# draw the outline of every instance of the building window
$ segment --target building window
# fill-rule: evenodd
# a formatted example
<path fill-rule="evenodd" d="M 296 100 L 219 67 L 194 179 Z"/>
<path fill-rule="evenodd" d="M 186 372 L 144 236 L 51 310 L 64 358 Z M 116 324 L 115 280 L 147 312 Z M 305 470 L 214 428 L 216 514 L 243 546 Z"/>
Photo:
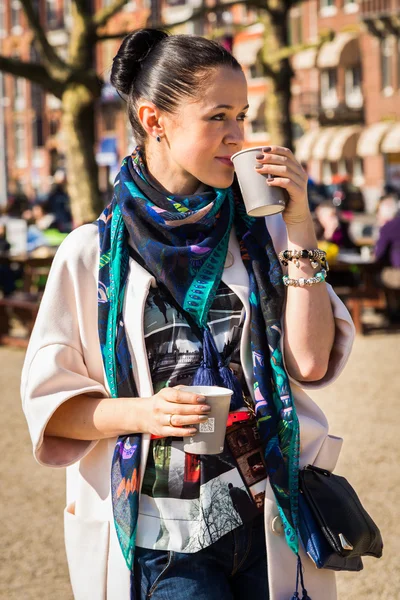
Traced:
<path fill-rule="evenodd" d="M 264 71 L 263 66 L 259 61 L 255 64 L 250 66 L 249 69 L 250 73 L 250 77 L 251 79 L 255 79 L 264 77 Z"/>
<path fill-rule="evenodd" d="M 303 43 L 303 31 L 302 10 L 300 5 L 291 9 L 290 13 L 289 24 L 289 45 L 298 45 Z"/>
<path fill-rule="evenodd" d="M 114 132 L 116 128 L 117 118 L 117 111 L 111 106 L 107 104 L 102 112 L 103 120 L 103 126 L 105 132 Z"/>
<path fill-rule="evenodd" d="M 55 29 L 63 26 L 58 17 L 57 6 L 57 0 L 46 0 L 46 22 L 49 29 Z"/>
<path fill-rule="evenodd" d="M 361 108 L 363 104 L 363 99 L 361 83 L 361 65 L 358 65 L 350 69 L 347 69 L 345 73 L 345 92 L 346 104 L 351 108 Z"/>
<path fill-rule="evenodd" d="M 59 120 L 54 118 L 51 118 L 49 122 L 49 132 L 50 136 L 55 136 L 57 133 L 59 129 Z"/>
<path fill-rule="evenodd" d="M 5 37 L 7 33 L 6 24 L 6 6 L 5 2 L 0 2 L 0 38 L 1 38 Z"/>
<path fill-rule="evenodd" d="M 358 12 L 359 8 L 358 0 L 344 0 L 343 8 L 345 13 L 353 13 Z"/>
<path fill-rule="evenodd" d="M 25 80 L 22 78 L 14 78 L 14 111 L 20 112 L 24 110 L 26 106 L 26 100 L 25 96 L 26 84 Z"/>
<path fill-rule="evenodd" d="M 255 119 L 250 122 L 251 132 L 254 134 L 259 133 L 266 132 L 266 120 L 265 115 L 266 105 L 264 100 L 259 106 L 256 114 Z"/>
<path fill-rule="evenodd" d="M 323 17 L 327 17 L 335 15 L 337 12 L 336 0 L 320 0 L 319 6 L 320 8 L 320 16 Z"/>
<path fill-rule="evenodd" d="M 12 31 L 13 33 L 17 33 L 20 31 L 21 27 L 21 6 L 19 0 L 12 0 L 11 5 L 11 25 Z"/>
<path fill-rule="evenodd" d="M 14 134 L 15 152 L 15 156 L 16 166 L 19 168 L 24 168 L 26 165 L 26 151 L 25 134 L 25 130 L 24 123 L 20 122 L 16 122 L 14 125 Z"/>
<path fill-rule="evenodd" d="M 387 91 L 393 90 L 393 76 L 392 78 L 393 70 L 393 40 L 392 35 L 381 40 L 380 51 L 381 49 L 381 84 L 382 90 Z"/>
<path fill-rule="evenodd" d="M 399 90 L 400 88 L 400 39 L 399 37 L 397 44 L 397 86 Z"/>
<path fill-rule="evenodd" d="M 41 89 L 38 85 L 31 83 L 31 105 L 35 115 L 32 124 L 33 146 L 35 148 L 43 147 L 44 143 L 43 128 L 43 93 Z"/>
<path fill-rule="evenodd" d="M 72 0 L 64 0 L 64 21 L 66 28 L 70 28 L 72 23 L 71 1 Z"/>
<path fill-rule="evenodd" d="M 323 108 L 333 108 L 338 105 L 337 90 L 337 74 L 336 69 L 327 69 L 321 73 L 321 104 Z"/>
<path fill-rule="evenodd" d="M 40 148 L 44 146 L 43 125 L 43 119 L 40 115 L 36 115 L 32 123 L 32 143 L 34 148 Z"/>

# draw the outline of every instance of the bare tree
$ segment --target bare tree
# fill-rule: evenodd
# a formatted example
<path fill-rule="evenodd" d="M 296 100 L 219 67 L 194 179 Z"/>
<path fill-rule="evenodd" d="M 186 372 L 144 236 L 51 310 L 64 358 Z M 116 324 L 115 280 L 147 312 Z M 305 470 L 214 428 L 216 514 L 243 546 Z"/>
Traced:
<path fill-rule="evenodd" d="M 229 494 L 227 483 L 217 477 L 201 487 L 202 489 L 203 500 L 197 499 L 192 501 L 191 517 L 193 521 L 198 521 L 199 527 L 196 533 L 196 537 L 187 540 L 185 547 L 185 551 L 196 551 L 208 546 L 230 531 L 242 524 L 242 520 L 234 507 Z M 205 505 L 204 496 L 207 496 L 207 501 Z"/>
<path fill-rule="evenodd" d="M 100 37 L 100 33 L 111 17 L 121 10 L 128 0 L 116 0 L 109 6 L 93 14 L 90 0 L 75 0 L 71 1 L 72 19 L 67 60 L 63 59 L 49 42 L 46 34 L 32 0 L 20 0 L 30 28 L 34 35 L 34 43 L 40 58 L 40 63 L 28 62 L 0 55 L 0 70 L 17 77 L 21 77 L 39 85 L 44 91 L 52 94 L 62 101 L 62 126 L 66 142 L 66 153 L 68 176 L 68 188 L 74 220 L 78 224 L 93 220 L 103 208 L 98 186 L 98 170 L 94 154 L 95 132 L 94 124 L 95 102 L 100 97 L 102 82 L 94 67 L 94 51 Z"/>
<path fill-rule="evenodd" d="M 95 70 L 95 53 L 96 45 L 107 39 L 122 39 L 129 31 L 107 34 L 105 27 L 111 18 L 118 13 L 129 0 L 115 0 L 108 6 L 93 13 L 91 0 L 71 0 L 71 16 L 72 22 L 69 40 L 68 59 L 64 60 L 49 42 L 32 0 L 20 0 L 34 38 L 34 42 L 40 58 L 40 63 L 28 62 L 0 55 L 0 70 L 17 77 L 22 77 L 41 86 L 44 91 L 52 94 L 62 101 L 62 126 L 65 140 L 68 178 L 68 189 L 74 221 L 77 225 L 95 219 L 103 207 L 98 187 L 98 170 L 94 153 L 95 134 L 94 119 L 96 102 L 100 96 L 103 80 Z M 297 0 L 235 0 L 221 4 L 218 0 L 214 6 L 208 6 L 205 1 L 185 20 L 167 25 L 169 30 L 193 20 L 204 19 L 208 13 L 220 10 L 228 10 L 235 5 L 244 4 L 249 8 L 256 9 L 265 25 L 265 37 L 263 50 L 259 57 L 264 67 L 265 75 L 272 81 L 272 92 L 268 92 L 266 115 L 267 128 L 275 142 L 292 148 L 292 131 L 290 117 L 290 85 L 293 74 L 289 60 L 289 56 L 300 49 L 288 47 L 288 12 Z M 158 28 L 166 27 L 159 21 L 160 15 L 160 0 L 152 0 L 151 11 L 147 22 Z"/>

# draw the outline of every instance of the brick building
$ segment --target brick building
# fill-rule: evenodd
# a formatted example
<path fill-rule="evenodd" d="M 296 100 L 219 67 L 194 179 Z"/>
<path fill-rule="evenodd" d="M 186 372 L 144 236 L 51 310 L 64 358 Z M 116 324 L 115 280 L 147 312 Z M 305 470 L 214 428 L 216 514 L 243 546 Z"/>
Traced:
<path fill-rule="evenodd" d="M 333 176 L 347 174 L 353 183 L 362 188 L 368 210 L 372 210 L 385 184 L 391 184 L 400 190 L 400 29 L 398 24 L 400 13 L 400 0 L 310 0 L 301 4 L 298 10 L 302 26 L 303 43 L 311 43 L 317 40 L 321 32 L 329 30 L 335 33 L 331 42 L 326 42 L 319 50 L 309 49 L 299 53 L 292 59 L 296 77 L 292 88 L 294 120 L 301 123 L 304 134 L 296 143 L 297 156 L 308 166 L 309 173 L 315 180 L 330 184 Z"/>
<path fill-rule="evenodd" d="M 391 183 L 400 189 L 400 50 L 398 22 L 400 15 L 400 0 L 306 0 L 292 8 L 290 18 L 290 42 L 304 48 L 291 59 L 295 77 L 292 84 L 292 108 L 297 154 L 315 180 L 330 183 L 334 175 L 348 174 L 353 183 L 362 187 L 368 208 L 372 209 L 385 183 Z M 63 139 L 60 129 L 60 101 L 26 81 L 5 75 L 2 95 L 5 121 L 7 178 L 9 190 L 22 189 L 30 196 L 46 193 L 56 170 L 64 167 Z M 224 43 L 231 45 L 248 78 L 250 107 L 246 127 L 246 146 L 264 144 L 270 141 L 264 125 L 265 103 L 268 99 L 268 84 L 257 61 L 257 54 L 262 47 L 263 25 L 257 21 L 257 14 L 242 4 L 184 25 L 177 32 L 203 35 L 222 27 L 226 33 Z M 102 190 L 106 192 L 122 157 L 130 152 L 133 142 L 124 104 L 108 82 L 110 67 L 121 40 L 109 40 L 97 45 L 95 58 L 98 72 L 106 81 L 97 109 L 97 136 L 96 153 Z M 27 28 L 18 0 L 7 0 L 0 3 L 0 53 L 35 60 L 31 34 Z M 51 41 L 64 56 L 67 51 L 68 32 L 71 25 L 69 0 L 35 0 Z M 150 15 L 150 0 L 133 0 L 107 24 L 106 32 L 112 33 L 144 26 Z M 201 0 L 161 0 L 152 14 L 156 23 L 160 16 L 166 24 L 184 20 L 201 4 Z M 320 35 L 332 31 L 332 40 L 316 48 Z M 112 0 L 94 0 L 94 11 L 108 4 Z M 234 36 L 234 25 L 248 25 Z"/>
<path fill-rule="evenodd" d="M 59 100 L 51 95 L 43 93 L 40 87 L 21 78 L 4 75 L 1 79 L 0 96 L 4 119 L 4 131 L 0 133 L 1 138 L 6 140 L 5 155 L 8 191 L 13 194 L 21 190 L 31 197 L 45 193 L 51 184 L 52 178 L 57 169 L 64 168 L 64 159 L 62 147 L 62 135 L 60 130 L 61 106 Z M 25 16 L 18 0 L 8 0 L 0 3 L 0 53 L 26 61 L 37 62 L 37 55 L 32 42 L 32 35 L 27 26 Z M 62 0 L 48 0 L 34 3 L 36 10 L 41 11 L 46 24 L 50 43 L 58 48 L 59 53 L 65 55 L 68 38 L 67 29 L 69 25 L 69 3 L 63 4 Z"/>

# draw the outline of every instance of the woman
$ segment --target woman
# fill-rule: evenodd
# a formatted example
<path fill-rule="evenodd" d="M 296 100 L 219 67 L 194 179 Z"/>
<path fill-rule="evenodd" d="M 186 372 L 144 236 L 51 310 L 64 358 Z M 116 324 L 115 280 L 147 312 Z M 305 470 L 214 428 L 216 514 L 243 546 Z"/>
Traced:
<path fill-rule="evenodd" d="M 77 599 L 180 598 L 245 598 L 250 585 L 256 598 L 287 599 L 295 588 L 297 558 L 296 513 L 297 475 L 289 481 L 288 466 L 296 475 L 299 459 L 298 418 L 302 427 L 300 463 L 316 462 L 327 469 L 334 466 L 339 450 L 327 433 L 326 418 L 300 388 L 317 388 L 333 380 L 343 368 L 352 346 L 353 328 L 347 311 L 323 279 L 316 285 L 298 288 L 291 281 L 299 276 L 307 279 L 316 272 L 307 259 L 289 263 L 286 307 L 283 315 L 284 287 L 277 252 L 317 247 L 306 195 L 307 178 L 290 150 L 276 146 L 265 149 L 254 168 L 275 176 L 267 185 L 284 187 L 291 198 L 282 218 L 255 219 L 246 216 L 230 157 L 243 147 L 245 114 L 248 106 L 246 80 L 238 62 L 216 43 L 193 36 L 170 36 L 158 30 L 142 30 L 127 36 L 113 62 L 112 83 L 127 99 L 129 116 L 138 145 L 132 156 L 124 160 L 115 184 L 115 196 L 96 224 L 85 225 L 72 232 L 57 253 L 28 351 L 23 373 L 22 396 L 36 456 L 41 464 L 67 468 L 66 546 L 73 590 Z M 228 382 L 234 392 L 231 409 L 244 411 L 256 403 L 257 423 L 249 419 L 242 428 L 229 427 L 222 455 L 197 457 L 183 452 L 183 439 L 196 433 L 193 426 L 207 420 L 208 407 L 199 395 L 182 391 L 177 384 L 205 381 Z M 336 597 L 332 573 L 318 573 L 300 551 L 310 593 L 329 600 Z"/>

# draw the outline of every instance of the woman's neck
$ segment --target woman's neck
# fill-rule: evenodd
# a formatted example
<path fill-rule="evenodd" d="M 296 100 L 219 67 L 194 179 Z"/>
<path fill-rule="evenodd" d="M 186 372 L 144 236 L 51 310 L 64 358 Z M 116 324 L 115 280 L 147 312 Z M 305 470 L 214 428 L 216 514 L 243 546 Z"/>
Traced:
<path fill-rule="evenodd" d="M 184 171 L 175 163 L 173 163 L 170 157 L 161 152 L 156 155 L 152 152 L 146 150 L 145 159 L 148 172 L 156 187 L 160 188 L 166 193 L 178 195 L 192 195 L 205 186 L 203 183 L 190 174 Z"/>

